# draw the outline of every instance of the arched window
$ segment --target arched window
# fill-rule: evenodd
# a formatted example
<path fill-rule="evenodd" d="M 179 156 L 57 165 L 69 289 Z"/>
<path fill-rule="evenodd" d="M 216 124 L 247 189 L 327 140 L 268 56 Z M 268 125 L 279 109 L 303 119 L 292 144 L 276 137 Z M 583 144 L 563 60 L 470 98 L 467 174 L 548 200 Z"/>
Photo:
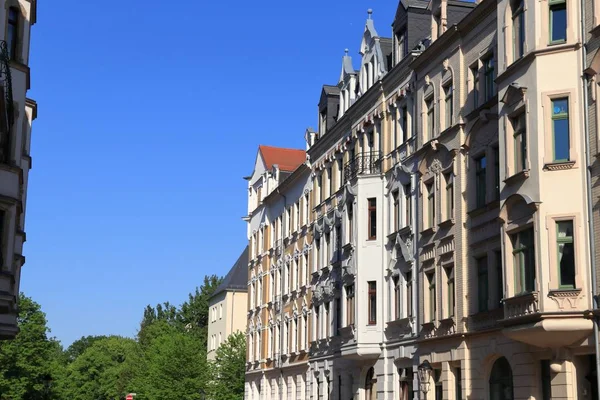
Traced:
<path fill-rule="evenodd" d="M 374 369 L 372 366 L 367 373 L 366 379 L 365 382 L 365 400 L 375 400 L 377 392 L 376 387 L 376 379 L 374 379 Z"/>
<path fill-rule="evenodd" d="M 513 400 L 513 383 L 511 367 L 509 363 L 505 357 L 500 357 L 493 365 L 489 380 L 489 400 Z"/>

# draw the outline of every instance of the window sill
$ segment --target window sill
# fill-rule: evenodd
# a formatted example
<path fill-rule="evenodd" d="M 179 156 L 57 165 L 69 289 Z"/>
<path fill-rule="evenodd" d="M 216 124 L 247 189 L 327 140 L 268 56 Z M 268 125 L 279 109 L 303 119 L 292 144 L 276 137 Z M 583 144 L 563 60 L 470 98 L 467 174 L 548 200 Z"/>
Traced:
<path fill-rule="evenodd" d="M 455 222 L 454 218 L 449 218 L 451 219 L 448 219 L 439 223 L 438 226 L 441 228 L 445 228 L 453 226 L 455 223 Z"/>
<path fill-rule="evenodd" d="M 480 215 L 486 212 L 494 209 L 499 207 L 501 201 L 497 200 L 493 200 L 492 202 L 486 203 L 488 204 L 473 209 L 467 212 L 467 214 L 471 217 L 475 217 Z"/>
<path fill-rule="evenodd" d="M 497 94 L 494 95 L 494 96 L 475 108 L 465 116 L 466 121 L 467 120 L 471 120 L 480 115 L 482 111 L 489 110 L 497 104 L 498 102 Z"/>
<path fill-rule="evenodd" d="M 578 288 L 560 288 L 558 289 L 553 289 L 549 290 L 548 296 L 558 298 L 575 298 L 579 296 L 579 295 L 582 291 L 582 289 Z"/>
<path fill-rule="evenodd" d="M 426 236 L 434 234 L 437 230 L 436 226 L 428 228 L 424 230 L 423 230 L 420 232 L 422 236 Z"/>
<path fill-rule="evenodd" d="M 512 184 L 526 179 L 529 178 L 530 174 L 530 170 L 529 169 L 525 169 L 520 171 L 505 179 L 503 182 L 507 184 Z"/>
<path fill-rule="evenodd" d="M 543 168 L 546 171 L 551 171 L 566 170 L 574 168 L 574 167 L 576 163 L 575 161 L 566 161 L 564 162 L 558 162 L 546 163 Z"/>

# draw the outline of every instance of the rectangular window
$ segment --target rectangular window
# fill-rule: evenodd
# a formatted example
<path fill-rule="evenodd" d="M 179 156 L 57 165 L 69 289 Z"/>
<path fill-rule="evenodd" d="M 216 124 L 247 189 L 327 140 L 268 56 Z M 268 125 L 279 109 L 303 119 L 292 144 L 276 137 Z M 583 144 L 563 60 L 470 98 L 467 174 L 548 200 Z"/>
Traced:
<path fill-rule="evenodd" d="M 399 319 L 400 317 L 400 293 L 399 276 L 395 276 L 392 280 L 393 284 L 394 296 L 394 319 Z"/>
<path fill-rule="evenodd" d="M 447 284 L 447 293 L 448 299 L 447 297 L 448 304 L 447 302 L 448 317 L 452 317 L 456 315 L 455 311 L 456 307 L 455 288 L 455 282 L 454 269 L 455 268 L 451 267 L 446 268 Z"/>
<path fill-rule="evenodd" d="M 368 201 L 368 240 L 375 240 L 377 235 L 377 215 L 376 198 L 369 198 Z"/>
<path fill-rule="evenodd" d="M 478 311 L 483 312 L 488 311 L 489 283 L 488 274 L 488 269 L 487 256 L 476 259 L 477 265 L 478 287 Z"/>
<path fill-rule="evenodd" d="M 554 44 L 561 43 L 565 42 L 567 38 L 567 19 L 566 0 L 549 0 L 550 22 L 550 44 Z"/>
<path fill-rule="evenodd" d="M 557 256 L 560 280 L 560 288 L 575 288 L 575 256 L 574 247 L 573 220 L 569 221 L 561 221 L 556 223 L 557 237 Z"/>
<path fill-rule="evenodd" d="M 565 97 L 552 100 L 552 120 L 553 142 L 553 153 L 555 162 L 568 161 L 570 160 L 570 143 L 569 120 L 569 113 L 568 98 Z"/>
<path fill-rule="evenodd" d="M 429 292 L 428 290 L 429 296 L 429 321 L 435 321 L 436 317 L 436 312 L 437 308 L 436 303 L 436 290 L 435 273 L 431 273 L 427 275 L 429 287 Z"/>
<path fill-rule="evenodd" d="M 455 400 L 462 400 L 462 377 L 461 370 L 460 366 L 454 369 L 455 385 Z"/>
<path fill-rule="evenodd" d="M 487 180 L 486 171 L 487 163 L 486 156 L 484 155 L 475 160 L 476 164 L 476 208 L 484 207 L 486 203 L 486 178 Z"/>
<path fill-rule="evenodd" d="M 376 281 L 369 281 L 368 284 L 368 325 L 372 325 L 376 324 L 377 320 L 377 300 Z"/>
<path fill-rule="evenodd" d="M 341 319 L 342 321 L 341 306 L 341 299 L 339 298 L 335 298 L 335 325 L 333 334 L 337 336 L 338 334 L 339 336 L 339 329 L 341 328 L 342 324 Z"/>
<path fill-rule="evenodd" d="M 450 84 L 444 87 L 445 99 L 445 112 L 446 128 L 452 127 L 453 122 L 453 111 L 454 113 L 453 104 L 453 87 L 451 82 Z"/>
<path fill-rule="evenodd" d="M 454 187 L 453 174 L 451 172 L 445 175 L 446 187 L 446 219 L 450 219 L 453 218 L 454 212 Z"/>
<path fill-rule="evenodd" d="M 327 171 L 328 181 L 329 179 L 329 184 L 328 197 L 330 197 L 333 195 L 334 191 L 334 187 L 333 183 L 334 179 L 333 174 L 332 167 L 329 167 Z"/>
<path fill-rule="evenodd" d="M 426 185 L 427 197 L 427 203 L 428 217 L 427 226 L 430 228 L 434 227 L 435 223 L 435 187 L 433 182 Z"/>
<path fill-rule="evenodd" d="M 295 205 L 296 216 L 295 219 L 296 230 L 298 230 L 299 229 L 301 225 L 300 216 L 300 211 L 301 209 L 300 204 L 300 200 L 298 200 Z"/>
<path fill-rule="evenodd" d="M 493 148 L 494 154 L 494 177 L 495 199 L 498 200 L 500 199 L 500 158 L 499 147 L 495 147 Z"/>
<path fill-rule="evenodd" d="M 393 199 L 393 215 L 392 228 L 392 232 L 394 232 L 398 231 L 399 227 L 399 217 L 400 213 L 399 206 L 399 191 L 397 190 L 392 193 Z"/>
<path fill-rule="evenodd" d="M 318 187 L 319 191 L 319 203 L 320 203 L 324 200 L 323 185 L 323 173 L 322 173 L 318 175 L 317 180 Z"/>
<path fill-rule="evenodd" d="M 351 203 L 347 205 L 348 221 L 348 242 L 352 242 L 353 234 L 353 206 Z"/>
<path fill-rule="evenodd" d="M 542 400 L 552 400 L 551 390 L 551 386 L 552 386 L 551 382 L 552 378 L 550 366 L 550 360 L 540 360 L 540 365 L 541 371 L 540 375 L 541 379 Z"/>
<path fill-rule="evenodd" d="M 408 122 L 408 113 L 407 108 L 408 107 L 405 106 L 401 107 L 401 143 L 403 143 L 409 138 L 408 125 L 407 120 Z"/>
<path fill-rule="evenodd" d="M 475 66 L 470 67 L 472 82 L 473 82 L 472 91 L 473 107 L 474 109 L 478 107 L 479 105 L 479 69 L 477 64 L 473 65 Z"/>
<path fill-rule="evenodd" d="M 435 400 L 443 400 L 443 383 L 441 377 L 442 373 L 442 369 L 434 369 L 434 373 L 435 393 Z"/>
<path fill-rule="evenodd" d="M 483 61 L 484 70 L 485 88 L 484 86 L 485 94 L 485 101 L 489 100 L 494 96 L 495 92 L 495 88 L 494 65 L 494 60 L 493 56 L 491 56 Z"/>
<path fill-rule="evenodd" d="M 504 296 L 503 274 L 502 255 L 501 251 L 495 251 L 496 271 L 496 293 L 498 301 L 497 302 L 497 308 L 501 308 L 503 304 L 502 303 Z"/>
<path fill-rule="evenodd" d="M 392 119 L 392 150 L 396 149 L 400 144 L 399 137 L 400 133 L 399 132 L 399 116 L 398 109 L 396 108 L 395 107 L 391 113 Z"/>
<path fill-rule="evenodd" d="M 429 139 L 432 139 L 435 135 L 435 118 L 434 103 L 433 96 L 432 96 L 425 100 L 427 112 L 427 134 L 429 135 Z"/>
<path fill-rule="evenodd" d="M 411 183 L 404 185 L 404 209 L 405 213 L 404 218 L 405 226 L 410 226 L 411 224 L 411 216 L 412 212 L 411 203 Z"/>
<path fill-rule="evenodd" d="M 522 112 L 517 116 L 511 119 L 512 129 L 513 127 L 514 147 L 514 169 L 515 173 L 522 171 L 526 169 L 527 148 L 526 129 L 526 123 L 525 112 Z"/>
<path fill-rule="evenodd" d="M 512 30 L 513 28 L 513 60 L 516 60 L 520 58 L 524 55 L 525 35 L 524 7 L 524 0 L 518 0 L 513 3 L 512 21 L 513 23 Z"/>
<path fill-rule="evenodd" d="M 19 20 L 19 10 L 15 7 L 10 7 L 8 13 L 7 41 L 7 47 L 9 54 L 9 58 L 12 60 L 16 60 L 17 58 L 18 28 Z"/>
<path fill-rule="evenodd" d="M 405 301 L 407 309 L 407 316 L 411 318 L 413 317 L 413 291 L 412 274 L 411 272 L 407 272 L 405 276 L 406 284 L 406 301 Z"/>
<path fill-rule="evenodd" d="M 511 238 L 513 247 L 513 259 L 515 275 L 515 294 L 531 292 L 535 289 L 535 261 L 534 234 L 533 227 L 514 234 Z"/>
<path fill-rule="evenodd" d="M 338 178 L 338 189 L 342 187 L 343 183 L 343 160 L 344 159 L 340 158 L 337 160 Z"/>
<path fill-rule="evenodd" d="M 355 297 L 354 284 L 346 286 L 346 326 L 354 325 L 354 314 L 355 316 L 354 305 Z"/>
<path fill-rule="evenodd" d="M 308 224 L 310 212 L 310 205 L 309 194 L 306 194 L 305 197 L 305 211 L 304 220 L 304 224 Z"/>

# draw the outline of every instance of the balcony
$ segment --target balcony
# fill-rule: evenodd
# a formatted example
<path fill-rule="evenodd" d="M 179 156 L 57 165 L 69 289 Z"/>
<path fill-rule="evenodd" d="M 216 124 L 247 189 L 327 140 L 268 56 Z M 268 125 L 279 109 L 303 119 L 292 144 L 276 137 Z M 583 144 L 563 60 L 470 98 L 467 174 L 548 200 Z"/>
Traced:
<path fill-rule="evenodd" d="M 585 319 L 583 312 L 542 312 L 540 308 L 539 292 L 532 292 L 523 294 L 510 298 L 504 299 L 504 319 L 500 322 L 504 325 L 503 334 L 508 338 L 538 347 L 549 348 L 558 348 L 572 345 L 582 340 L 591 334 L 593 326 L 593 321 Z"/>
<path fill-rule="evenodd" d="M 344 184 L 351 181 L 358 176 L 363 175 L 373 175 L 381 173 L 381 152 L 366 152 L 360 153 L 353 159 L 347 162 L 344 166 Z"/>

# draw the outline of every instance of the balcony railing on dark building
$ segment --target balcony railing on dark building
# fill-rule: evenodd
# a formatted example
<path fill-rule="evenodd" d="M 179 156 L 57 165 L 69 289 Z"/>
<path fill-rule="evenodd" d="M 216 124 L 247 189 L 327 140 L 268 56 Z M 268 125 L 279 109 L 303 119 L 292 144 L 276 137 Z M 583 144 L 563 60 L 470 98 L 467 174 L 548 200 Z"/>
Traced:
<path fill-rule="evenodd" d="M 381 152 L 371 151 L 373 152 L 364 152 L 357 155 L 345 164 L 344 169 L 344 183 L 350 181 L 360 175 L 369 175 L 381 173 Z"/>
<path fill-rule="evenodd" d="M 0 162 L 5 163 L 9 161 L 11 145 L 10 134 L 11 129 L 14 123 L 13 97 L 12 86 L 12 80 L 10 66 L 10 56 L 6 41 L 0 41 L 0 116 Z"/>

